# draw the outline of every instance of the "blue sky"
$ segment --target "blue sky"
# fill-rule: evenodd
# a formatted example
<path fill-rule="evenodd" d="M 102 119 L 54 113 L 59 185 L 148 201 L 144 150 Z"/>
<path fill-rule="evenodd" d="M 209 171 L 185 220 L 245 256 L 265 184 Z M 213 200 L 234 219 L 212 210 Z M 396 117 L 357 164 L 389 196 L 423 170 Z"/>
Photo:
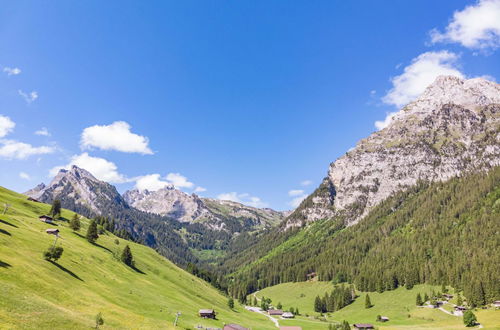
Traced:
<path fill-rule="evenodd" d="M 383 127 L 385 117 L 413 98 L 439 73 L 450 73 L 466 77 L 487 76 L 491 79 L 499 79 L 500 2 L 496 0 L 470 1 L 81 1 L 18 1 L 2 2 L 0 13 L 0 185 L 21 192 L 41 182 L 50 182 L 50 173 L 72 163 L 82 165 L 99 177 L 115 184 L 121 192 L 134 187 L 155 189 L 170 182 L 189 193 L 196 191 L 202 196 L 235 199 L 252 205 L 288 209 L 316 187 L 327 173 L 328 165 L 356 144 L 358 140 Z"/>

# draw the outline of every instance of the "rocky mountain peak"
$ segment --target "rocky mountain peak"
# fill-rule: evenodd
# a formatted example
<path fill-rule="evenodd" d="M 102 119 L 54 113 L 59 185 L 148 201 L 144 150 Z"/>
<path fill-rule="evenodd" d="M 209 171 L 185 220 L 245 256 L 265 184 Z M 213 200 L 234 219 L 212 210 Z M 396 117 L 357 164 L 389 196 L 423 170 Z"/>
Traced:
<path fill-rule="evenodd" d="M 389 126 L 360 141 L 355 147 L 330 165 L 327 176 L 318 189 L 302 203 L 287 220 L 286 227 L 298 226 L 303 223 L 342 215 L 348 225 L 356 223 L 366 215 L 370 209 L 399 190 L 405 189 L 416 184 L 418 180 L 431 181 L 443 181 L 466 172 L 477 171 L 500 165 L 500 85 L 480 78 L 466 80 L 450 76 L 441 76 L 425 90 L 421 96 L 398 112 Z"/>

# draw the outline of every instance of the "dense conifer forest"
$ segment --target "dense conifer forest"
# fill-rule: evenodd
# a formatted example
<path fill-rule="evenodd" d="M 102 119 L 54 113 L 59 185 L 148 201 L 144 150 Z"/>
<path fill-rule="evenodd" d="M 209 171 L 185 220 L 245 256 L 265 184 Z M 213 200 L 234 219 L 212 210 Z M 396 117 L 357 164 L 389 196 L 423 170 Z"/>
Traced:
<path fill-rule="evenodd" d="M 500 168 L 496 167 L 489 171 L 452 179 L 443 183 L 422 183 L 396 194 L 373 209 L 368 216 L 356 225 L 344 229 L 342 218 L 318 221 L 298 231 L 268 233 L 261 241 L 247 237 L 247 248 L 239 255 L 235 255 L 225 261 L 226 270 L 234 272 L 229 276 L 230 293 L 241 300 L 249 293 L 265 287 L 285 282 L 306 280 L 306 274 L 315 271 L 320 280 L 353 283 L 361 291 L 384 291 L 404 286 L 409 289 L 418 283 L 449 285 L 462 291 L 470 305 L 479 306 L 500 299 L 500 274 L 497 269 L 500 262 Z M 271 244 L 270 237 L 274 238 L 275 245 Z M 243 263 L 246 255 L 248 263 Z"/>

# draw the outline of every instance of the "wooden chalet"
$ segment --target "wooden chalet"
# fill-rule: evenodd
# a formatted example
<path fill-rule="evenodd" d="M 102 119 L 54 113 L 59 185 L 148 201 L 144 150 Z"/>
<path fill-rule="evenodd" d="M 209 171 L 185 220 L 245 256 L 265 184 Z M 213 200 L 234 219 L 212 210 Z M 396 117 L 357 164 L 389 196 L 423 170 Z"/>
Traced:
<path fill-rule="evenodd" d="M 389 321 L 389 317 L 383 316 L 381 316 L 380 319 L 381 322 L 388 322 Z"/>
<path fill-rule="evenodd" d="M 299 326 L 281 326 L 280 325 L 279 330 L 301 330 L 303 329 Z"/>
<path fill-rule="evenodd" d="M 372 324 L 364 323 L 356 323 L 358 324 L 353 324 L 354 328 L 357 329 L 361 330 L 370 329 L 374 329 L 374 326 Z"/>
<path fill-rule="evenodd" d="M 199 312 L 199 316 L 203 318 L 208 318 L 215 319 L 216 317 L 216 315 L 215 310 L 211 309 L 200 309 Z"/>
<path fill-rule="evenodd" d="M 446 299 L 449 300 L 453 298 L 454 296 L 450 294 L 444 293 L 446 294 L 441 295 Z"/>
<path fill-rule="evenodd" d="M 39 215 L 39 220 L 43 222 L 52 224 L 53 222 L 53 218 L 49 216 L 45 215 L 41 215 L 40 217 Z"/>
<path fill-rule="evenodd" d="M 308 274 L 306 274 L 306 277 L 308 281 L 315 279 L 313 278 L 316 278 L 317 274 L 316 272 L 312 272 Z"/>
<path fill-rule="evenodd" d="M 284 312 L 281 316 L 281 317 L 286 318 L 294 318 L 294 314 L 290 312 Z"/>
<path fill-rule="evenodd" d="M 495 301 L 491 304 L 495 307 L 500 308 L 500 300 L 496 300 L 498 301 Z"/>
<path fill-rule="evenodd" d="M 226 324 L 225 326 L 224 324 L 223 330 L 248 330 L 250 329 L 237 324 Z"/>
<path fill-rule="evenodd" d="M 283 312 L 282 310 L 270 309 L 269 311 L 268 309 L 268 314 L 271 315 L 280 316 L 284 313 Z"/>
<path fill-rule="evenodd" d="M 30 201 L 39 203 L 41 202 L 31 197 L 28 197 L 27 200 Z"/>
<path fill-rule="evenodd" d="M 46 229 L 46 233 L 48 234 L 52 234 L 53 235 L 58 236 L 59 232 L 59 229 L 54 229 L 50 228 L 52 229 Z"/>

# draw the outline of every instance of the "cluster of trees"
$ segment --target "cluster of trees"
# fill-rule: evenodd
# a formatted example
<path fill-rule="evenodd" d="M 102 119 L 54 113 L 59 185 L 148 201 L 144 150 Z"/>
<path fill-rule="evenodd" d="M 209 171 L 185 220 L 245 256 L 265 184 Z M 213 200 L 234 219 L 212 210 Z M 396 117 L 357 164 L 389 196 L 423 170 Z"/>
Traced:
<path fill-rule="evenodd" d="M 336 285 L 330 294 L 327 292 L 323 297 L 317 296 L 314 302 L 314 311 L 320 313 L 333 312 L 339 310 L 344 307 L 348 305 L 354 301 L 356 297 L 355 290 L 353 285 Z"/>
<path fill-rule="evenodd" d="M 348 322 L 348 321 L 345 320 L 340 323 L 336 324 L 329 324 L 328 329 L 329 330 L 350 330 L 351 328 Z"/>
<path fill-rule="evenodd" d="M 500 196 L 500 166 L 488 171 L 450 180 L 443 183 L 420 183 L 387 199 L 376 207 L 359 224 L 346 228 L 338 227 L 343 215 L 335 219 L 318 221 L 310 226 L 307 231 L 300 231 L 285 239 L 280 253 L 274 254 L 249 265 L 236 273 L 229 289 L 234 297 L 245 296 L 254 291 L 284 282 L 303 281 L 307 273 L 315 270 L 320 280 L 329 281 L 341 279 L 354 284 L 358 290 L 381 292 L 403 286 L 409 289 L 420 282 L 437 285 L 446 284 L 463 291 L 464 295 L 471 306 L 479 306 L 500 299 L 500 277 L 496 265 L 500 264 L 497 235 L 500 231 L 499 212 L 497 200 Z M 273 245 L 272 240 L 266 240 L 266 244 Z"/>

